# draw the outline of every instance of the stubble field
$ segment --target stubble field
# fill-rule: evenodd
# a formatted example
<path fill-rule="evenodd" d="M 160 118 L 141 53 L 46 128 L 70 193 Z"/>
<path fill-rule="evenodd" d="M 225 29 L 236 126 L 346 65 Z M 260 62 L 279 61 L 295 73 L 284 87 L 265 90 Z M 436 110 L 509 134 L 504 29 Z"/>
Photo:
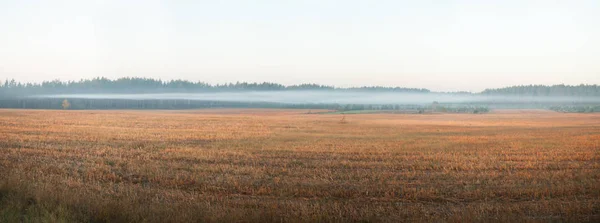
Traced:
<path fill-rule="evenodd" d="M 188 111 L 88 111 L 0 110 L 0 222 L 46 221 L 51 222 L 177 222 L 222 221 L 248 222 L 265 221 L 305 222 L 326 221 L 523 221 L 600 221 L 600 114 L 567 114 L 539 111 L 502 111 L 486 114 L 366 114 L 346 115 L 324 114 L 309 114 L 307 110 L 211 109 Z"/>

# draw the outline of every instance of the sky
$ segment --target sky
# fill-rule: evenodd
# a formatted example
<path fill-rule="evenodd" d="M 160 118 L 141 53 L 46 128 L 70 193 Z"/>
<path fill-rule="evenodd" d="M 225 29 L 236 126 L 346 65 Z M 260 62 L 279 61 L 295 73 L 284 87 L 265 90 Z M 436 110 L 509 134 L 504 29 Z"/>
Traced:
<path fill-rule="evenodd" d="M 77 80 L 101 76 L 113 79 L 121 77 L 148 77 L 166 80 L 175 79 L 221 83 L 241 81 L 258 82 L 275 82 L 287 85 L 306 83 L 315 83 L 345 87 L 369 85 L 426 88 L 437 91 L 479 91 L 488 88 L 527 84 L 600 84 L 600 0 L 551 1 L 515 0 L 380 1 L 346 0 L 223 0 L 219 1 L 187 0 L 108 0 L 104 1 L 64 0 L 0 0 L 0 78 L 28 82 L 40 82 L 46 80 Z"/>

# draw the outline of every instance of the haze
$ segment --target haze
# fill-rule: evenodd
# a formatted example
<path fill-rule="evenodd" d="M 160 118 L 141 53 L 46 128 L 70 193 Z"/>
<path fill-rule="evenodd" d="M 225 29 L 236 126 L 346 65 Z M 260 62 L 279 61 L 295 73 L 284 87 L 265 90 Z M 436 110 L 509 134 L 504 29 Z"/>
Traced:
<path fill-rule="evenodd" d="M 600 43 L 600 1 L 593 1 L 397 1 L 180 1 L 37 1 L 3 0 L 0 4 L 0 78 L 31 82 L 55 79 L 72 80 L 102 76 L 110 78 L 132 76 L 200 81 L 218 83 L 242 81 L 259 82 L 267 81 L 285 84 L 314 83 L 344 87 L 372 85 L 426 88 L 436 91 L 478 91 L 489 88 L 526 84 L 600 84 Z"/>
<path fill-rule="evenodd" d="M 278 92 L 266 91 L 247 91 L 245 92 L 225 92 L 203 93 L 168 93 L 146 94 L 69 94 L 47 95 L 40 95 L 30 96 L 33 98 L 74 98 L 97 99 L 134 99 L 138 100 L 161 99 L 173 99 L 194 100 L 217 101 L 250 102 L 269 102 L 295 104 L 329 104 L 333 103 L 342 104 L 399 104 L 428 105 L 435 101 L 442 103 L 474 103 L 483 104 L 504 103 L 508 102 L 512 104 L 529 103 L 596 103 L 600 102 L 600 98 L 594 97 L 569 97 L 565 96 L 559 97 L 506 96 L 466 95 L 431 93 L 422 94 L 418 93 L 376 92 L 343 92 L 321 91 L 282 91 Z"/>

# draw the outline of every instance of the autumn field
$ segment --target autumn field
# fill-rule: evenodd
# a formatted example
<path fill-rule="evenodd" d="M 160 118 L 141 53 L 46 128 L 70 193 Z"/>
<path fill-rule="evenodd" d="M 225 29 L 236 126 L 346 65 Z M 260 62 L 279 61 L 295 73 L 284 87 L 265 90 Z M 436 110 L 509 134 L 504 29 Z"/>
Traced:
<path fill-rule="evenodd" d="M 486 114 L 331 114 L 305 110 L 207 109 L 174 111 L 70 111 L 48 110 L 0 110 L 0 222 L 262 222 L 433 221 L 456 222 L 489 221 L 537 221 L 600 222 L 600 114 L 569 114 L 535 110 L 494 111 Z"/>

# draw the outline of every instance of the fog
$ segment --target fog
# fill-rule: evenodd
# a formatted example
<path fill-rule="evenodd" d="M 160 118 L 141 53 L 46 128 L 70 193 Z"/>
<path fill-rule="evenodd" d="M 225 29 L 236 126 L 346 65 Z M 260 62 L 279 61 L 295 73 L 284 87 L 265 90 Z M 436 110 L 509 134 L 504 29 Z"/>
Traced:
<path fill-rule="evenodd" d="M 30 96 L 37 98 L 77 98 L 100 99 L 134 99 L 139 100 L 162 99 L 174 99 L 216 101 L 255 102 L 268 102 L 297 104 L 314 103 L 323 103 L 328 104 L 332 103 L 343 104 L 429 104 L 435 101 L 442 103 L 573 103 L 571 102 L 583 103 L 600 102 L 600 98 L 596 97 L 549 97 L 539 96 L 535 97 L 529 96 L 490 96 L 474 94 L 425 93 L 425 94 L 393 92 L 354 92 L 350 91 L 346 92 L 332 91 L 256 91 L 252 92 L 221 92 L 199 93 L 170 93 L 148 94 L 68 94 L 44 95 Z"/>

